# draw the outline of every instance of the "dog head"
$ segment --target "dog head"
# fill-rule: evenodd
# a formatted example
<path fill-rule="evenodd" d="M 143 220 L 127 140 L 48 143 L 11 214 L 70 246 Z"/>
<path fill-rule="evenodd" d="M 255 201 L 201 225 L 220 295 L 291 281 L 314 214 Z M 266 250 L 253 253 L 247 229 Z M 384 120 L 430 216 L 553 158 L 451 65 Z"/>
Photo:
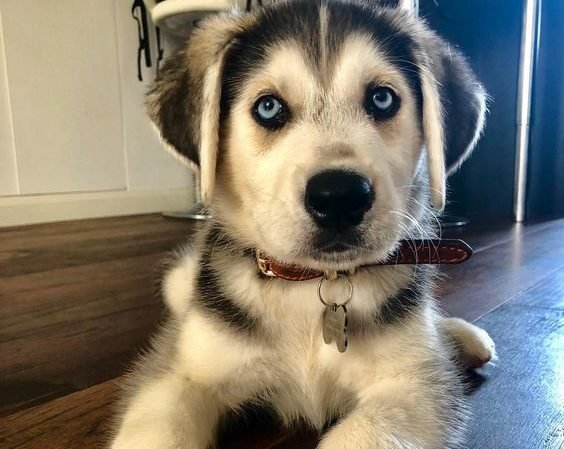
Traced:
<path fill-rule="evenodd" d="M 284 2 L 253 13 L 233 12 L 208 18 L 194 31 L 184 48 L 168 61 L 148 98 L 149 113 L 167 145 L 182 161 L 199 168 L 203 198 L 216 218 L 244 245 L 263 250 L 279 260 L 322 269 L 346 269 L 377 257 L 384 257 L 400 239 L 416 234 L 430 214 L 428 204 L 441 211 L 445 203 L 445 177 L 468 157 L 480 134 L 485 110 L 485 93 L 462 56 L 410 13 L 375 2 L 297 0 Z"/>

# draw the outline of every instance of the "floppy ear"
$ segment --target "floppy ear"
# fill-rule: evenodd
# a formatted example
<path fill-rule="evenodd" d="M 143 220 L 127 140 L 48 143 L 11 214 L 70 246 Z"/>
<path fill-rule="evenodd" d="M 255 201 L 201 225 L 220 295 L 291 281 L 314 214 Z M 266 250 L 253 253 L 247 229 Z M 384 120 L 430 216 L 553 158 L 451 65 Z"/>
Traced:
<path fill-rule="evenodd" d="M 446 177 L 456 171 L 469 156 L 474 148 L 481 134 L 485 120 L 486 106 L 486 94 L 484 88 L 478 81 L 463 56 L 446 42 L 432 34 L 425 44 L 425 54 L 424 61 L 421 65 L 421 82 L 423 101 L 423 131 L 427 152 L 432 204 L 437 210 L 443 210 L 445 203 Z"/>
<path fill-rule="evenodd" d="M 184 47 L 165 63 L 154 85 L 147 95 L 147 107 L 150 118 L 156 126 L 167 149 L 173 153 L 179 160 L 192 168 L 199 168 L 203 203 L 209 203 L 213 195 L 219 140 L 219 130 L 222 75 L 225 56 L 238 28 L 240 16 L 225 14 L 206 19 L 196 28 Z"/>

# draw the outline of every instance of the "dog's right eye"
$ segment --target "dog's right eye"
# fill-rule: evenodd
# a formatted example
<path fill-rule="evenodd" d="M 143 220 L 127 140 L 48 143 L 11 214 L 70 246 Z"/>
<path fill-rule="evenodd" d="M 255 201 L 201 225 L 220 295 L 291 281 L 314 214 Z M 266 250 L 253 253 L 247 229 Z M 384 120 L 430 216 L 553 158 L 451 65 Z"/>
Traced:
<path fill-rule="evenodd" d="M 287 122 L 289 114 L 284 102 L 280 99 L 272 95 L 267 95 L 259 98 L 256 102 L 253 108 L 253 117 L 258 124 L 266 128 L 276 129 L 282 127 Z"/>
<path fill-rule="evenodd" d="M 376 121 L 382 121 L 392 118 L 397 112 L 400 105 L 400 100 L 397 94 L 389 87 L 385 86 L 371 85 L 366 92 L 364 108 Z"/>

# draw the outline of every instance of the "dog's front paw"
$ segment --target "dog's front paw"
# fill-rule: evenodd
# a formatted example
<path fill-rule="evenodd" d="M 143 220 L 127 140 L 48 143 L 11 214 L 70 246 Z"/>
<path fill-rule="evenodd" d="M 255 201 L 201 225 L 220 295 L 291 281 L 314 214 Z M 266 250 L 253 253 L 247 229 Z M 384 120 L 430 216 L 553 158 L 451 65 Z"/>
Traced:
<path fill-rule="evenodd" d="M 137 432 L 121 432 L 112 444 L 110 449 L 188 449 L 188 447 L 177 444 L 173 439 L 155 430 L 152 432 L 141 431 Z"/>
<path fill-rule="evenodd" d="M 483 366 L 487 363 L 496 359 L 495 343 L 486 331 L 464 320 L 457 318 L 447 318 L 443 320 L 443 324 L 449 335 L 456 341 L 460 348 L 464 365 L 469 368 L 478 368 Z"/>
<path fill-rule="evenodd" d="M 111 445 L 110 449 L 205 449 L 208 445 L 201 443 L 197 443 L 197 435 L 192 435 L 192 438 L 179 429 L 174 430 L 165 426 L 154 425 L 147 423 L 144 427 L 136 426 L 126 426 L 121 429 Z"/>

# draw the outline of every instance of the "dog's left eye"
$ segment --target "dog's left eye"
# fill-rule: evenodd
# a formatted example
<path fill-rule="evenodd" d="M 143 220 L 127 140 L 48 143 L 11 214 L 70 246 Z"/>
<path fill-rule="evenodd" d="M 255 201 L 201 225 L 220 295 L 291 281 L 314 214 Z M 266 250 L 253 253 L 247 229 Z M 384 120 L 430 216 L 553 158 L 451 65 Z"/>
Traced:
<path fill-rule="evenodd" d="M 394 116 L 399 109 L 400 100 L 397 94 L 390 88 L 386 86 L 370 86 L 367 90 L 365 100 L 365 104 L 364 106 L 367 112 L 376 120 L 385 120 Z"/>
<path fill-rule="evenodd" d="M 283 101 L 272 95 L 266 95 L 257 100 L 253 108 L 253 115 L 256 121 L 262 126 L 268 128 L 279 128 L 283 126 L 288 119 L 288 111 Z"/>

